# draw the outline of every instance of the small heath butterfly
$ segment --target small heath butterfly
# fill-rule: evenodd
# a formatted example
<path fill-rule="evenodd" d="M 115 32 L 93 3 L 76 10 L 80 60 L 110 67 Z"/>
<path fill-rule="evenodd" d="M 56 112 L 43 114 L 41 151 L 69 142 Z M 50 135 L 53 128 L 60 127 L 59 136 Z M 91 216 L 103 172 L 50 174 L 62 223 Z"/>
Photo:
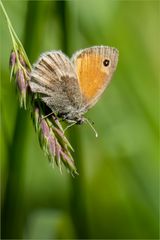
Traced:
<path fill-rule="evenodd" d="M 30 86 L 32 91 L 36 93 L 40 93 L 41 98 L 52 111 L 60 117 L 68 122 L 73 122 L 81 124 L 85 119 L 83 116 L 99 99 L 105 89 L 108 85 L 116 68 L 118 60 L 118 50 L 114 48 L 106 46 L 96 46 L 88 48 L 76 52 L 70 60 L 65 54 L 60 51 L 53 51 L 47 52 L 42 54 L 38 60 L 33 66 L 31 73 Z"/>

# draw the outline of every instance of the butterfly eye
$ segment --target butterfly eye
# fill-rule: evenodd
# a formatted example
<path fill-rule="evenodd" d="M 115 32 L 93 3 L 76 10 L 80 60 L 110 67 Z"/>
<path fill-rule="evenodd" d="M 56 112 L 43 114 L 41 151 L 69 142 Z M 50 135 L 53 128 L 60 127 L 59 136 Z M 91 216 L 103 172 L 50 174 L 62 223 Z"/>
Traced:
<path fill-rule="evenodd" d="M 110 62 L 108 59 L 106 59 L 103 61 L 103 65 L 106 67 L 109 66 Z"/>

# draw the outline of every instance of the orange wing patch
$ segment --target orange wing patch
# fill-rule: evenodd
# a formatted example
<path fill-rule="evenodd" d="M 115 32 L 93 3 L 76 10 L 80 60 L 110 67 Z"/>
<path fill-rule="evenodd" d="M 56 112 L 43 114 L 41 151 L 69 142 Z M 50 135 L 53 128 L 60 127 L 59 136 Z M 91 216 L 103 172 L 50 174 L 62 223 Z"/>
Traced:
<path fill-rule="evenodd" d="M 107 77 L 109 74 L 109 69 L 104 68 L 103 64 L 104 58 L 105 57 L 94 53 L 83 53 L 85 54 L 81 54 L 76 60 L 76 69 L 78 76 L 79 83 L 82 93 L 83 97 L 85 98 L 86 102 L 89 102 L 97 96 L 99 95 L 99 91 L 100 92 L 105 88 L 106 84 Z"/>
<path fill-rule="evenodd" d="M 116 68 L 118 60 L 118 50 L 114 48 L 106 46 L 95 46 L 93 47 L 84 49 L 77 52 L 73 55 L 72 60 L 73 63 L 75 67 L 82 96 L 82 107 L 84 107 L 87 109 L 91 108 L 98 100 L 110 81 L 112 77 L 112 75 Z"/>

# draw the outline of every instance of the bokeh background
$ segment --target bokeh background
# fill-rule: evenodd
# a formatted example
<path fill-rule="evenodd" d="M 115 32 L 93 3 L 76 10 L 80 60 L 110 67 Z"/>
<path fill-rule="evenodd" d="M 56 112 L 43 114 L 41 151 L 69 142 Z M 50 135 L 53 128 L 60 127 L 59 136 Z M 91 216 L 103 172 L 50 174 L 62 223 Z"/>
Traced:
<path fill-rule="evenodd" d="M 158 35 L 159 1 L 137 1 L 77 0 L 75 1 L 3 1 L 6 9 L 17 34 L 21 40 L 32 64 L 36 61 L 41 52 L 56 49 L 60 49 L 70 56 L 79 49 L 95 45 L 107 45 L 117 47 L 120 53 L 118 68 L 109 87 L 95 107 L 86 115 L 93 120 L 100 137 L 96 138 L 89 126 L 75 126 L 67 131 L 75 150 L 74 157 L 80 175 L 73 179 L 64 168 L 62 176 L 57 168 L 52 169 L 40 148 L 29 113 L 19 108 L 14 82 L 10 83 L 8 61 L 12 45 L 6 22 L 1 10 L 0 19 L 0 32 L 1 104 L 1 187 L 2 239 L 64 239 L 68 238 L 81 239 L 87 238 L 92 239 L 158 239 L 158 213 L 159 209 L 158 188 L 158 108 L 159 46 Z"/>

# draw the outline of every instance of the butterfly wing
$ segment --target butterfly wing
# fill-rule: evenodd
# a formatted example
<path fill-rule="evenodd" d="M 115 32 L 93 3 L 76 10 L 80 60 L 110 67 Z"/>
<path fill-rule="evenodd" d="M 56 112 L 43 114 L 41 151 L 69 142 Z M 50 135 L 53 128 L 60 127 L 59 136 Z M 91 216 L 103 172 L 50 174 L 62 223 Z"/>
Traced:
<path fill-rule="evenodd" d="M 51 51 L 41 55 L 36 64 L 33 65 L 33 68 L 31 73 L 30 84 L 31 89 L 33 92 L 40 93 L 41 99 L 54 111 L 60 113 L 64 113 L 69 112 L 80 104 L 81 100 L 81 95 L 76 73 L 73 65 L 69 59 L 60 51 Z"/>
<path fill-rule="evenodd" d="M 82 108 L 88 109 L 92 107 L 98 100 L 101 95 L 109 83 L 112 77 L 112 75 L 116 68 L 118 60 L 118 50 L 114 48 L 105 46 L 94 46 L 96 47 L 87 48 L 83 50 L 81 50 L 75 53 L 72 58 L 72 61 L 75 67 L 76 72 L 78 76 L 78 79 L 81 92 L 82 96 Z"/>

